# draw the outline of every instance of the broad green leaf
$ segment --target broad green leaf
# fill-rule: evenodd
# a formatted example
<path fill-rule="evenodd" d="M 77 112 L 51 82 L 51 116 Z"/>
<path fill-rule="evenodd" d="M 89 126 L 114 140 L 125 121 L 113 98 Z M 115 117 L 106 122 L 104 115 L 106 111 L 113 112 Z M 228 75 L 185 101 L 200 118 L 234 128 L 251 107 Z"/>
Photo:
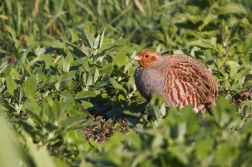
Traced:
<path fill-rule="evenodd" d="M 75 99 L 83 99 L 93 97 L 97 96 L 96 95 L 96 93 L 92 91 L 80 91 L 82 92 L 78 92 L 75 97 Z"/>
<path fill-rule="evenodd" d="M 219 53 L 220 57 L 220 58 L 224 56 L 224 54 L 226 51 L 224 47 L 222 46 L 224 45 L 222 45 L 218 43 L 217 43 L 216 47 L 218 48 L 216 48 L 217 50 L 220 54 Z M 222 61 L 220 65 L 221 66 L 222 66 L 224 62 Z M 220 61 L 220 60 L 219 59 L 219 61 Z"/>
<path fill-rule="evenodd" d="M 36 78 L 37 77 L 34 76 L 30 77 L 22 84 L 24 92 L 25 92 L 26 97 L 35 97 L 37 89 Z"/>
<path fill-rule="evenodd" d="M 27 165 L 28 166 L 32 165 L 27 160 L 27 154 L 21 145 L 20 145 L 18 137 L 10 124 L 1 116 L 0 117 L 0 124 L 1 128 L 0 131 L 1 135 L 0 140 L 0 155 L 1 153 L 0 160 L 0 166 L 5 167 L 19 166 L 20 164 L 21 163 L 26 166 Z"/>
<path fill-rule="evenodd" d="M 142 154 L 137 154 L 134 158 L 133 156 L 132 165 L 132 166 L 137 167 L 135 166 L 139 166 L 140 163 L 145 161 L 148 160 L 151 155 L 152 154 L 150 150 L 145 150 L 140 153 Z"/>
<path fill-rule="evenodd" d="M 122 134 L 118 132 L 116 132 L 107 142 L 106 140 L 106 145 L 104 145 L 104 149 L 107 151 L 108 151 L 116 147 L 117 145 L 118 147 L 123 140 L 123 134 Z"/>
<path fill-rule="evenodd" d="M 190 45 L 193 45 L 209 49 L 216 49 L 216 39 L 217 38 L 213 37 L 209 39 L 204 39 L 202 38 L 198 40 L 190 42 Z"/>
<path fill-rule="evenodd" d="M 181 50 L 174 50 L 173 53 L 176 54 L 183 54 L 185 53 Z"/>
<path fill-rule="evenodd" d="M 74 101 L 74 98 L 71 92 L 69 91 L 64 91 L 60 93 L 60 95 L 65 102 L 65 100 L 70 101 Z"/>
<path fill-rule="evenodd" d="M 12 68 L 11 68 L 8 74 L 14 79 L 20 79 L 20 74 L 19 73 L 16 69 Z"/>
<path fill-rule="evenodd" d="M 207 137 L 203 139 L 201 138 L 195 142 L 196 146 L 196 157 L 199 159 L 203 159 L 209 155 L 208 153 L 210 152 L 213 147 L 214 143 L 214 141 L 209 137 Z"/>
<path fill-rule="evenodd" d="M 100 74 L 103 75 L 102 80 L 105 80 L 107 78 L 109 78 L 107 77 L 111 74 L 113 66 L 112 68 L 112 64 L 107 64 L 103 66 L 100 70 Z"/>
<path fill-rule="evenodd" d="M 98 48 L 99 50 L 102 46 L 105 32 L 105 30 L 104 28 L 102 32 L 100 36 L 99 34 L 99 43 Z"/>
<path fill-rule="evenodd" d="M 14 41 L 15 47 L 17 50 L 19 47 L 19 41 L 17 40 L 16 33 L 10 26 L 6 25 L 5 26 L 5 27 L 7 30 L 12 36 L 12 40 Z"/>
<path fill-rule="evenodd" d="M 140 149 L 141 147 L 142 142 L 143 142 L 140 137 L 134 130 L 130 129 L 128 133 L 129 134 L 124 134 L 124 138 L 127 143 L 135 148 Z"/>
<path fill-rule="evenodd" d="M 129 62 L 128 63 L 127 58 L 125 54 L 126 53 L 120 52 L 118 52 L 117 55 L 116 54 L 113 58 L 113 64 L 114 64 L 119 67 L 119 68 L 128 64 Z"/>
<path fill-rule="evenodd" d="M 98 68 L 94 67 L 93 68 L 92 67 L 90 71 L 86 73 L 86 77 L 85 77 L 82 79 L 86 78 L 84 81 L 86 87 L 87 87 L 93 84 L 93 83 L 95 79 L 94 77 L 97 77 L 95 73 L 96 73 L 97 69 Z"/>
<path fill-rule="evenodd" d="M 51 41 L 42 41 L 42 44 L 48 46 L 58 48 L 64 48 L 65 46 L 66 45 L 62 42 L 58 40 L 55 40 Z"/>
<path fill-rule="evenodd" d="M 79 37 L 76 31 L 77 30 L 69 29 L 69 31 L 71 35 L 71 41 L 74 42 L 79 40 Z"/>
<path fill-rule="evenodd" d="M 39 61 L 44 61 L 45 63 L 45 68 L 48 69 L 50 68 L 50 66 L 54 67 L 55 65 L 53 62 L 53 61 L 50 55 L 45 54 L 41 54 L 43 55 L 40 55 L 35 58 L 31 61 L 30 60 L 29 66 L 31 66 L 38 62 Z"/>
<path fill-rule="evenodd" d="M 31 156 L 33 160 L 37 167 L 46 167 L 44 166 L 51 167 L 55 167 L 53 159 L 48 150 L 46 146 L 44 146 L 38 145 L 33 143 L 33 140 L 26 132 L 24 136 L 26 139 L 27 143 L 26 145 L 28 149 L 29 153 Z"/>
<path fill-rule="evenodd" d="M 41 117 L 43 121 L 48 122 L 54 122 L 55 120 L 56 111 L 55 113 L 53 110 L 53 106 L 52 106 L 48 104 L 50 103 L 46 102 L 42 104 L 41 109 L 42 107 Z M 58 117 L 57 120 L 58 122 Z"/>
<path fill-rule="evenodd" d="M 205 26 L 209 25 L 209 23 L 210 23 L 216 19 L 216 15 L 210 14 L 208 14 L 207 17 L 206 16 L 203 20 L 203 24 L 199 27 L 200 32 Z"/>
<path fill-rule="evenodd" d="M 243 113 L 241 113 L 243 117 L 247 118 L 248 117 L 252 114 L 252 105 L 251 101 L 247 99 L 243 104 L 241 108 L 241 112 Z"/>
<path fill-rule="evenodd" d="M 62 59 L 63 67 L 63 72 L 65 72 L 65 73 L 69 72 L 70 66 L 70 62 L 69 62 L 64 59 Z"/>
<path fill-rule="evenodd" d="M 225 63 L 228 67 L 229 65 L 230 71 L 230 76 L 233 77 L 238 71 L 240 67 L 240 66 L 237 62 L 233 61 L 226 61 Z"/>
<path fill-rule="evenodd" d="M 159 149 L 162 145 L 163 143 L 164 145 L 164 140 L 163 142 L 164 139 L 162 135 L 160 134 L 156 134 L 154 137 L 153 141 L 152 139 L 151 147 L 154 151 L 153 154 L 157 154 L 158 150 L 158 147 Z"/>
<path fill-rule="evenodd" d="M 12 105 L 10 104 L 9 103 L 6 99 L 1 96 L 0 97 L 0 108 L 2 112 L 7 111 L 11 112 L 15 112 L 16 111 Z M 0 116 L 4 116 L 6 114 L 3 113 L 1 114 L 0 115 Z"/>
<path fill-rule="evenodd" d="M 14 95 L 14 90 L 17 89 L 17 85 L 15 81 L 13 80 L 11 76 L 7 75 L 6 78 L 6 83 L 8 91 L 13 97 Z"/>
<path fill-rule="evenodd" d="M 100 82 L 99 81 L 95 83 L 97 84 L 94 85 L 94 90 L 97 90 L 103 87 L 105 87 L 109 85 L 109 81 Z M 101 79 L 104 80 L 104 78 Z M 109 78 L 107 79 L 109 80 Z"/>
<path fill-rule="evenodd" d="M 85 45 L 86 45 L 91 48 L 94 49 L 94 45 L 93 47 L 94 43 L 94 36 L 92 34 L 85 32 L 87 33 L 83 32 L 82 35 L 82 37 L 84 41 Z"/>
<path fill-rule="evenodd" d="M 58 68 L 62 73 L 66 73 L 69 72 L 70 66 L 71 62 L 70 64 L 70 61 L 68 61 L 63 57 L 61 57 L 58 63 Z"/>
<path fill-rule="evenodd" d="M 174 146 L 170 148 L 171 154 L 181 162 L 181 163 L 186 164 L 188 163 L 188 158 L 186 154 L 181 148 Z"/>
<path fill-rule="evenodd" d="M 41 107 L 39 105 L 37 100 L 32 97 L 28 98 L 25 102 L 23 107 L 27 110 L 30 111 L 38 116 L 40 115 Z"/>
<path fill-rule="evenodd" d="M 67 130 L 68 129 L 69 129 L 80 123 L 85 119 L 88 114 L 89 113 L 84 112 L 80 114 L 76 114 L 72 116 L 67 117 L 65 120 L 59 122 L 60 127 Z"/>
<path fill-rule="evenodd" d="M 72 80 L 76 73 L 76 71 L 72 70 L 74 71 L 71 71 L 67 73 L 60 76 L 58 81 L 55 85 L 56 89 L 59 90 L 60 90 L 66 87 L 67 85 L 68 87 L 68 84 L 72 82 Z"/>
<path fill-rule="evenodd" d="M 240 21 L 238 22 L 232 27 L 231 34 L 230 35 L 231 39 L 235 36 L 239 29 L 241 21 L 240 23 Z"/>
<path fill-rule="evenodd" d="M 47 55 L 41 55 L 41 61 L 42 59 L 45 63 L 45 69 L 50 69 L 50 67 L 55 67 L 55 63 L 54 65 L 53 60 L 51 56 L 46 54 Z"/>
<path fill-rule="evenodd" d="M 250 134 L 252 131 L 252 120 L 249 120 L 249 121 L 245 123 L 243 127 L 241 129 L 241 133 L 248 134 Z"/>
<path fill-rule="evenodd" d="M 93 104 L 87 101 L 83 101 L 82 100 L 81 105 L 84 109 L 87 109 L 93 107 Z"/>
<path fill-rule="evenodd" d="M 231 145 L 226 144 L 228 143 L 221 143 L 217 146 L 216 153 L 216 158 L 215 162 L 221 166 L 228 165 L 228 166 L 232 165 L 234 160 L 236 159 L 238 154 L 239 154 L 239 152 L 238 148 L 235 148 Z"/>
<path fill-rule="evenodd" d="M 112 78 L 110 78 L 110 81 L 115 89 L 120 89 L 124 91 L 126 94 L 126 92 L 125 88 L 114 79 Z"/>
<path fill-rule="evenodd" d="M 46 49 L 45 47 L 37 47 L 35 50 L 35 54 L 38 56 L 40 56 L 45 53 Z"/>
<path fill-rule="evenodd" d="M 93 82 L 96 82 L 99 76 L 99 72 L 97 68 L 96 67 L 93 77 Z"/>
<path fill-rule="evenodd" d="M 26 41 L 28 46 L 32 46 L 38 44 L 34 39 L 29 36 L 25 35 L 25 41 Z"/>
<path fill-rule="evenodd" d="M 247 13 L 245 8 L 241 4 L 230 2 L 228 3 L 225 4 L 227 5 L 219 7 L 217 11 L 218 16 L 219 15 L 228 14 L 233 14 L 231 13 L 238 14 L 245 14 Z"/>
<path fill-rule="evenodd" d="M 82 67 L 87 71 L 89 71 L 90 67 L 89 65 L 89 61 L 88 60 L 84 60 L 82 64 Z"/>
<path fill-rule="evenodd" d="M 158 120 L 160 120 L 164 115 L 165 117 L 166 112 L 166 108 L 164 103 L 164 99 L 157 94 L 158 93 L 153 93 L 153 96 L 150 102 L 150 106 L 148 110 L 148 113 L 153 116 Z"/>

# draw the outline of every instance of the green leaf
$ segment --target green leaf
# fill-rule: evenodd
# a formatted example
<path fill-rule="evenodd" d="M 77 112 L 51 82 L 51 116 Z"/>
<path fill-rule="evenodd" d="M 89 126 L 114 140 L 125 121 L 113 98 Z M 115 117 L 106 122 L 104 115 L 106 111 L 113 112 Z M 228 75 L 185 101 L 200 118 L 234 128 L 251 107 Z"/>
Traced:
<path fill-rule="evenodd" d="M 80 91 L 82 92 L 78 92 L 75 97 L 75 99 L 83 99 L 93 97 L 97 96 L 96 95 L 96 93 L 92 91 Z"/>
<path fill-rule="evenodd" d="M 240 66 L 237 62 L 233 61 L 226 61 L 225 63 L 228 67 L 229 65 L 230 71 L 230 76 L 233 77 L 238 71 L 240 67 Z"/>
<path fill-rule="evenodd" d="M 37 47 L 35 50 L 35 54 L 38 56 L 40 56 L 45 53 L 46 49 L 45 47 Z"/>
<path fill-rule="evenodd" d="M 39 114 L 38 110 L 39 112 L 41 109 L 41 108 L 38 103 L 34 98 L 29 98 L 29 100 L 28 98 L 24 104 L 25 109 L 29 110 L 35 113 Z"/>
<path fill-rule="evenodd" d="M 25 41 L 26 41 L 28 46 L 33 46 L 38 45 L 37 41 L 33 40 L 35 39 L 29 36 L 25 35 Z"/>
<path fill-rule="evenodd" d="M 150 107 L 148 109 L 148 113 L 156 119 L 160 121 L 162 117 L 163 118 L 165 116 L 166 112 L 166 107 L 164 101 L 165 100 L 161 97 L 155 92 L 155 94 L 154 92 L 152 98 L 150 102 Z"/>
<path fill-rule="evenodd" d="M 88 114 L 87 112 L 84 112 L 80 114 L 76 114 L 72 116 L 67 117 L 66 119 L 60 122 L 59 123 L 60 127 L 66 129 L 66 130 L 71 128 L 80 123 L 85 119 Z"/>
<path fill-rule="evenodd" d="M 54 40 L 50 41 L 42 41 L 42 44 L 46 46 L 58 48 L 64 48 L 65 47 L 65 43 L 62 42 L 58 40 Z"/>
<path fill-rule="evenodd" d="M 178 159 L 181 163 L 186 164 L 188 163 L 188 159 L 186 154 L 183 150 L 178 147 L 174 147 L 176 146 L 170 148 L 170 150 L 172 155 Z"/>
<path fill-rule="evenodd" d="M 99 50 L 102 46 L 105 32 L 105 30 L 104 28 L 102 32 L 100 36 L 99 34 L 99 43 L 98 48 Z"/>
<path fill-rule="evenodd" d="M 96 80 L 98 76 L 96 75 L 98 71 L 96 67 L 92 67 L 94 68 L 91 68 L 89 72 L 84 74 L 85 76 L 83 78 L 86 88 L 87 87 L 93 84 L 95 80 Z"/>
<path fill-rule="evenodd" d="M 0 131 L 1 135 L 0 140 L 0 155 L 1 153 L 0 160 L 0 166 L 5 167 L 19 166 L 20 164 L 21 163 L 26 166 L 26 165 L 29 166 L 32 164 L 29 164 L 27 157 L 27 153 L 21 146 L 19 142 L 19 139 L 12 127 L 1 115 L 0 118 L 0 124 L 1 128 Z"/>
<path fill-rule="evenodd" d="M 33 143 L 33 140 L 26 132 L 24 136 L 26 138 L 27 144 L 26 142 L 26 147 L 27 147 L 32 158 L 37 167 L 46 167 L 44 166 L 51 167 L 55 167 L 54 162 L 52 158 L 52 156 L 50 156 L 50 154 L 46 146 L 44 146 L 38 145 Z"/>
<path fill-rule="evenodd" d="M 70 101 L 74 101 L 74 99 L 72 93 L 69 91 L 64 91 L 60 93 L 60 95 L 65 102 L 65 100 Z"/>
<path fill-rule="evenodd" d="M 198 159 L 202 159 L 206 158 L 209 154 L 208 154 L 211 150 L 213 148 L 214 142 L 210 137 L 207 137 L 203 139 L 201 138 L 195 142 L 196 146 L 196 155 Z"/>
<path fill-rule="evenodd" d="M 6 99 L 1 96 L 0 97 L 0 108 L 2 112 L 7 111 L 9 111 L 11 114 L 11 112 L 15 112 L 16 111 L 12 105 L 10 104 L 9 103 Z M 1 113 L 0 115 L 1 117 Z"/>
<path fill-rule="evenodd" d="M 68 86 L 68 84 L 72 82 L 72 80 L 76 73 L 76 71 L 72 70 L 74 71 L 71 71 L 67 73 L 60 76 L 58 81 L 55 85 L 56 89 L 59 90 L 60 90 Z"/>
<path fill-rule="evenodd" d="M 213 37 L 209 39 L 204 39 L 202 38 L 198 40 L 190 42 L 190 45 L 193 45 L 209 49 L 216 49 L 216 39 L 217 38 Z"/>
<path fill-rule="evenodd" d="M 247 14 L 247 12 L 243 5 L 236 3 L 231 2 L 227 3 L 225 4 L 227 5 L 219 7 L 217 11 L 218 16 L 219 15 L 230 14 Z"/>
<path fill-rule="evenodd" d="M 18 49 L 19 47 L 19 42 L 16 37 L 16 33 L 10 26 L 6 25 L 5 26 L 5 27 L 7 30 L 12 36 L 12 40 L 13 40 L 15 44 L 15 48 Z"/>
<path fill-rule="evenodd" d="M 124 52 L 118 52 L 117 55 L 113 56 L 113 64 L 114 64 L 119 67 L 119 68 L 128 64 L 129 63 L 127 57 Z"/>
<path fill-rule="evenodd" d="M 83 59 L 82 66 L 86 71 L 89 71 L 90 70 L 89 61 L 85 59 L 84 61 Z"/>
<path fill-rule="evenodd" d="M 240 23 L 240 21 L 238 22 L 234 25 L 232 27 L 231 34 L 230 35 L 231 39 L 234 38 L 234 37 L 238 31 L 239 29 L 241 21 Z"/>
<path fill-rule="evenodd" d="M 110 78 L 110 81 L 115 89 L 119 89 L 124 91 L 126 94 L 126 92 L 125 88 L 114 79 L 112 78 Z"/>
<path fill-rule="evenodd" d="M 104 65 L 100 70 L 100 72 L 103 76 L 104 74 L 108 75 L 112 72 L 113 66 L 112 68 L 112 64 L 108 64 Z"/>
<path fill-rule="evenodd" d="M 36 78 L 37 77 L 34 76 L 30 77 L 22 84 L 24 92 L 25 92 L 26 97 L 35 97 L 37 89 Z"/>
<path fill-rule="evenodd" d="M 83 101 L 82 100 L 81 105 L 84 109 L 86 109 L 90 108 L 94 106 L 93 104 L 87 101 Z"/>
<path fill-rule="evenodd" d="M 13 68 L 12 67 L 8 73 L 13 79 L 18 79 L 16 80 L 20 79 L 20 75 L 18 71 L 15 69 Z"/>
<path fill-rule="evenodd" d="M 41 61 L 42 59 L 45 63 L 45 69 L 50 69 L 50 67 L 55 67 L 55 63 L 54 65 L 53 60 L 51 56 L 46 54 L 45 55 L 41 55 Z"/>
<path fill-rule="evenodd" d="M 241 111 L 242 111 L 241 115 L 246 118 L 250 116 L 252 113 L 252 105 L 251 101 L 247 99 L 248 100 L 244 101 L 243 106 L 242 104 Z"/>
<path fill-rule="evenodd" d="M 17 85 L 15 81 L 13 80 L 11 76 L 7 75 L 6 78 L 6 83 L 8 92 L 13 96 L 14 96 L 14 89 L 15 91 L 17 89 Z"/>
<path fill-rule="evenodd" d="M 69 31 L 71 35 L 71 42 L 74 42 L 79 40 L 79 37 L 76 31 L 77 30 L 69 29 Z"/>
<path fill-rule="evenodd" d="M 217 146 L 216 153 L 216 158 L 215 162 L 221 166 L 225 166 L 226 165 L 230 166 L 231 164 L 231 167 L 233 163 L 237 157 L 237 156 L 239 153 L 239 152 L 238 148 L 231 147 L 233 146 L 231 145 L 226 144 L 228 143 L 223 143 L 222 145 L 221 143 Z"/>
<path fill-rule="evenodd" d="M 63 67 L 63 72 L 65 72 L 65 73 L 69 72 L 70 66 L 70 62 L 69 62 L 64 59 L 62 59 Z"/>

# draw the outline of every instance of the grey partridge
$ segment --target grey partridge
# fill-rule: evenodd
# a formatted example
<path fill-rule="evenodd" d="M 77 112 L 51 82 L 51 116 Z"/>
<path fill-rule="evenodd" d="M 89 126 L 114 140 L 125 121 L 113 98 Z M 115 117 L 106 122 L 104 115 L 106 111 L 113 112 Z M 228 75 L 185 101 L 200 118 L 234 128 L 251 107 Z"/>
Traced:
<path fill-rule="evenodd" d="M 217 105 L 215 102 L 218 95 L 218 88 L 217 83 L 211 72 L 203 65 L 195 59 L 191 57 L 184 55 L 180 54 L 172 55 L 164 55 L 162 56 L 154 51 L 145 49 L 141 51 L 135 59 L 139 62 L 140 66 L 136 68 L 134 76 L 136 86 L 141 95 L 148 101 L 151 99 L 153 92 L 156 92 L 158 95 L 163 97 L 165 102 L 166 106 L 183 107 L 189 104 L 193 104 L 193 108 L 196 113 L 201 110 L 205 109 L 209 110 L 211 106 Z"/>

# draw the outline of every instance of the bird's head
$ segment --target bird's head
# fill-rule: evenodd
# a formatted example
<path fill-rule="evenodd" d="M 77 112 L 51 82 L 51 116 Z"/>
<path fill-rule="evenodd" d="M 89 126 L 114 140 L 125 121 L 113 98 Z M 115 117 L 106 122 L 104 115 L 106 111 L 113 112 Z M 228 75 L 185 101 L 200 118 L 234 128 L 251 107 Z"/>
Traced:
<path fill-rule="evenodd" d="M 145 50 L 147 49 L 143 50 L 139 53 L 140 54 L 133 59 L 138 60 L 139 64 L 143 67 L 152 67 L 154 66 L 156 61 L 161 57 L 161 55 L 151 50 Z"/>

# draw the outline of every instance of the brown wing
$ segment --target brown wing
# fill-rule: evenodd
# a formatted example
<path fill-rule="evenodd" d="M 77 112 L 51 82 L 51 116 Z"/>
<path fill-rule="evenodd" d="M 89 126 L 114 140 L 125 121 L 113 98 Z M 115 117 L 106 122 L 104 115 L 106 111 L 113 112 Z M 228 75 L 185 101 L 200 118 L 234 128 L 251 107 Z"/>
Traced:
<path fill-rule="evenodd" d="M 170 66 L 170 67 L 162 70 L 162 73 L 167 75 L 165 77 L 167 80 L 165 87 L 165 96 L 172 105 L 179 106 L 184 106 L 188 104 L 193 104 L 194 108 L 198 108 L 200 111 L 204 108 L 208 108 L 213 105 L 215 105 L 215 100 L 217 96 L 217 85 L 211 73 L 201 64 L 195 60 L 189 57 L 189 61 L 187 60 L 178 61 Z"/>
<path fill-rule="evenodd" d="M 182 107 L 188 104 L 193 104 L 194 108 L 197 108 L 198 103 L 199 105 L 199 100 L 197 97 L 196 91 L 193 86 L 188 82 L 184 81 L 179 77 L 179 73 L 175 69 L 171 68 L 168 72 L 166 77 L 168 82 L 167 81 L 167 85 L 165 85 L 165 89 L 164 94 L 165 92 L 165 98 L 170 102 L 172 106 L 177 106 Z"/>

